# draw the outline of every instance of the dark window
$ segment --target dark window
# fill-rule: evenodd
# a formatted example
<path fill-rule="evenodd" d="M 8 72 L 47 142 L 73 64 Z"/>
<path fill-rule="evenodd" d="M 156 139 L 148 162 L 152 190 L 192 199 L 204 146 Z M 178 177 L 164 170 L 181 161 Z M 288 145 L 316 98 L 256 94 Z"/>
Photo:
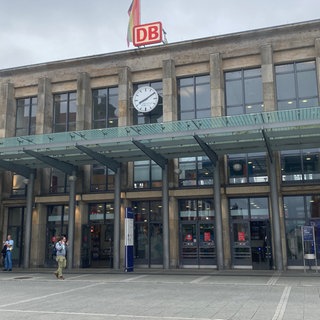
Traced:
<path fill-rule="evenodd" d="M 276 80 L 277 102 L 278 106 L 278 110 L 280 110 L 318 106 L 318 93 L 317 84 L 316 67 L 314 61 L 307 62 L 301 62 L 275 66 Z"/>
<path fill-rule="evenodd" d="M 179 185 L 187 187 L 188 186 L 205 186 L 213 184 L 213 166 L 211 162 L 208 157 L 204 156 L 197 157 L 179 158 Z"/>
<path fill-rule="evenodd" d="M 76 130 L 76 115 L 77 109 L 76 96 L 76 92 L 68 92 L 70 93 L 56 94 L 54 96 L 54 119 L 53 132 L 61 132 L 72 131 Z"/>
<path fill-rule="evenodd" d="M 196 76 L 185 78 L 178 79 L 178 116 L 179 120 L 184 120 L 204 118 L 211 117 L 210 79 L 210 75 L 204 75 L 202 76 Z"/>
<path fill-rule="evenodd" d="M 37 97 L 29 97 L 27 98 L 17 99 L 16 126 L 15 131 L 15 136 L 33 135 L 36 134 L 36 123 L 37 101 Z"/>
<path fill-rule="evenodd" d="M 320 154 L 319 149 L 310 149 L 308 150 L 299 150 L 285 151 L 281 152 L 281 163 L 282 181 L 291 183 L 296 182 L 302 182 L 319 181 L 320 177 Z"/>
<path fill-rule="evenodd" d="M 92 91 L 93 99 L 93 128 L 95 129 L 104 128 L 117 127 L 118 125 L 119 108 L 118 107 L 118 88 L 105 88 L 101 89 L 96 89 Z"/>
<path fill-rule="evenodd" d="M 134 188 L 138 189 L 149 188 L 160 188 L 162 185 L 162 169 L 154 162 L 150 160 L 144 160 L 142 161 L 135 161 L 134 164 Z"/>
<path fill-rule="evenodd" d="M 261 69 L 256 67 L 255 69 L 251 69 L 234 71 L 225 73 L 225 86 L 226 108 L 226 115 L 236 115 L 252 113 L 258 113 L 264 111 L 263 107 L 263 95 L 262 84 Z"/>
<path fill-rule="evenodd" d="M 98 192 L 114 190 L 114 172 L 102 165 L 98 164 L 92 166 L 91 179 L 91 191 L 94 192 Z"/>
<path fill-rule="evenodd" d="M 264 183 L 268 182 L 267 164 L 266 157 L 265 153 L 256 153 L 254 154 L 242 154 L 228 155 L 228 175 L 230 184 L 247 183 Z"/>

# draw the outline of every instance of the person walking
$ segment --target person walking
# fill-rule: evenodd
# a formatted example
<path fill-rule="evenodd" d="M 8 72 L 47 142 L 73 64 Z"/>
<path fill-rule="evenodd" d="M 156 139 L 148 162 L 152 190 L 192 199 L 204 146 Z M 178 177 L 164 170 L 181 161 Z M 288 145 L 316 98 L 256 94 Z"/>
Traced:
<path fill-rule="evenodd" d="M 56 259 L 58 266 L 57 270 L 54 273 L 54 274 L 57 278 L 58 279 L 64 280 L 63 271 L 64 268 L 66 268 L 66 260 L 67 246 L 68 244 L 65 236 L 61 236 L 59 241 L 55 244 L 56 250 Z"/>
<path fill-rule="evenodd" d="M 12 239 L 10 234 L 7 235 L 7 239 L 4 243 L 4 246 L 6 246 L 6 252 L 4 262 L 4 271 L 12 271 L 12 251 L 14 247 L 14 242 Z"/>

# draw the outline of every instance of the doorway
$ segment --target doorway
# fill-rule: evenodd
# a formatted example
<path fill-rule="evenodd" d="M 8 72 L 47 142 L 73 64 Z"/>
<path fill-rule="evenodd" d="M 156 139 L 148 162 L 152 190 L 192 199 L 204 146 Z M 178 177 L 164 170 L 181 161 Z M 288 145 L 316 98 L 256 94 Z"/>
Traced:
<path fill-rule="evenodd" d="M 181 246 L 180 244 L 181 252 L 181 262 L 184 266 L 188 265 L 192 266 L 193 265 L 199 266 L 206 265 L 206 266 L 211 265 L 211 266 L 216 264 L 216 254 L 214 238 L 214 223 L 207 223 L 200 221 L 194 221 L 196 222 L 185 223 L 181 223 Z"/>
<path fill-rule="evenodd" d="M 239 221 L 233 221 L 233 263 L 235 267 L 252 266 L 252 269 L 259 270 L 268 270 L 272 268 L 272 258 L 271 235 L 270 223 L 269 220 L 246 221 L 243 220 Z"/>

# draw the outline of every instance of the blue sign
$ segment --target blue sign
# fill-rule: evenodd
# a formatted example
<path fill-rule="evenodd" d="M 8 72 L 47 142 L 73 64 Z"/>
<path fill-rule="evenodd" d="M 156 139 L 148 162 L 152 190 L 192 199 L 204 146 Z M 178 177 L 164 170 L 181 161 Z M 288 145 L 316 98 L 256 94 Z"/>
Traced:
<path fill-rule="evenodd" d="M 133 212 L 131 208 L 127 207 L 126 209 L 125 216 L 125 271 L 128 272 L 132 272 L 134 268 L 134 252 L 133 248 L 134 242 L 134 216 Z"/>
<path fill-rule="evenodd" d="M 314 241 L 314 237 L 313 226 L 303 226 L 302 231 L 303 229 L 303 240 L 306 241 Z"/>

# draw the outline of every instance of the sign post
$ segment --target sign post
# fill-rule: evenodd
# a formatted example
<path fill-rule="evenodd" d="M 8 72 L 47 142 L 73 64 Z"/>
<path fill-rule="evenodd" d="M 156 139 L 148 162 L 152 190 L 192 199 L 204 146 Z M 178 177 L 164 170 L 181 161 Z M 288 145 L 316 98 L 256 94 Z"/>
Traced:
<path fill-rule="evenodd" d="M 306 272 L 306 265 L 305 261 L 308 260 L 309 264 L 309 268 L 311 269 L 310 259 L 315 261 L 316 272 L 318 272 L 317 262 L 316 247 L 315 234 L 314 230 L 314 226 L 301 226 L 302 243 L 303 253 L 304 268 L 304 272 Z"/>
<path fill-rule="evenodd" d="M 134 232 L 134 226 L 133 219 L 134 217 L 133 212 L 131 208 L 127 207 L 125 213 L 125 271 L 128 272 L 132 272 L 134 268 L 133 248 L 134 240 L 134 236 L 133 238 Z"/>

